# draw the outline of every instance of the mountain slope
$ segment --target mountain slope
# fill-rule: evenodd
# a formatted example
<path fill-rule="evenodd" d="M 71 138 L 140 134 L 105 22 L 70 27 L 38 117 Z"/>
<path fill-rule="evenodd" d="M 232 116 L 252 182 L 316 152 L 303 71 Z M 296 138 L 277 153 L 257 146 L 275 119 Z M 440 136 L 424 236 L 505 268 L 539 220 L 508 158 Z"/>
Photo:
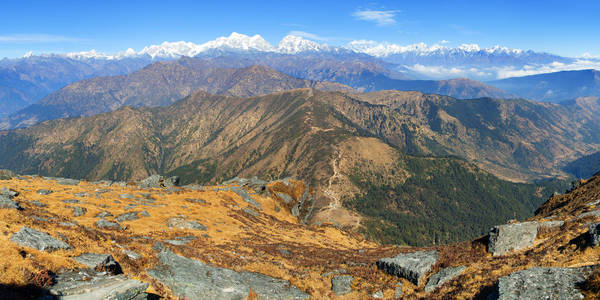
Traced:
<path fill-rule="evenodd" d="M 396 193 L 403 201 L 388 203 L 388 209 L 404 215 L 414 223 L 422 224 L 410 232 L 388 231 L 372 237 L 385 240 L 393 236 L 398 243 L 422 244 L 432 239 L 429 224 L 448 223 L 439 242 L 455 241 L 461 237 L 481 234 L 478 226 L 468 225 L 473 230 L 458 230 L 469 224 L 492 224 L 516 216 L 527 216 L 544 197 L 560 189 L 558 185 L 545 188 L 532 184 L 527 185 L 507 183 L 459 159 L 421 158 L 404 155 L 399 151 L 411 138 L 387 136 L 373 120 L 397 120 L 399 113 L 385 111 L 384 106 L 365 103 L 340 92 L 324 92 L 312 89 L 301 89 L 258 97 L 238 98 L 211 95 L 199 92 L 166 108 L 138 109 L 123 107 L 115 111 L 86 118 L 64 119 L 47 122 L 28 128 L 2 132 L 0 136 L 0 166 L 21 172 L 95 179 L 139 179 L 153 173 L 172 174 L 200 183 L 217 182 L 238 176 L 272 179 L 290 176 L 306 180 L 315 190 L 317 212 L 314 218 L 316 222 L 335 222 L 355 228 L 360 226 L 361 217 L 352 210 L 360 206 L 348 204 L 354 199 L 372 199 L 371 189 Z M 469 212 L 461 222 L 449 222 L 448 215 L 427 213 L 430 209 L 437 210 L 448 201 L 469 207 L 478 201 L 482 190 L 488 194 L 482 209 Z M 420 174 L 448 174 L 449 184 L 431 185 Z M 418 199 L 402 186 L 432 191 Z M 503 187 L 522 191 L 509 197 L 498 193 Z M 418 123 L 406 114 L 404 124 L 415 131 Z M 354 121 L 351 111 L 364 114 L 364 119 Z M 401 222 L 388 219 L 387 228 L 400 226 Z M 456 198 L 448 189 L 455 189 L 466 191 Z M 416 200 L 424 209 L 405 205 Z M 500 205 L 506 209 L 489 209 Z M 446 101 L 461 101 L 450 98 Z"/>
<path fill-rule="evenodd" d="M 83 59 L 75 59 L 56 55 L 54 56 L 35 56 L 18 59 L 5 59 L 0 61 L 0 108 L 4 108 L 0 116 L 14 112 L 36 102 L 45 96 L 71 83 L 88 78 L 130 73 L 141 68 L 150 62 L 147 58 L 125 58 L 117 61 L 111 60 Z"/>
<path fill-rule="evenodd" d="M 158 62 L 125 76 L 100 77 L 74 83 L 46 97 L 35 104 L 13 114 L 3 122 L 1 128 L 23 127 L 47 120 L 67 117 L 88 116 L 104 112 L 112 111 L 124 105 L 139 107 L 167 106 L 197 90 L 203 90 L 212 93 L 244 97 L 266 94 L 291 89 L 307 87 L 314 87 L 326 90 L 351 90 L 351 88 L 336 83 L 320 82 L 312 82 L 292 77 L 262 66 L 255 66 L 239 69 L 221 69 L 208 67 L 204 65 L 192 68 L 177 62 Z"/>
<path fill-rule="evenodd" d="M 575 99 L 581 97 L 600 96 L 600 71 L 589 69 L 591 70 L 565 71 L 520 77 L 515 77 L 489 82 L 492 85 L 524 98 L 537 101 L 558 102 Z"/>

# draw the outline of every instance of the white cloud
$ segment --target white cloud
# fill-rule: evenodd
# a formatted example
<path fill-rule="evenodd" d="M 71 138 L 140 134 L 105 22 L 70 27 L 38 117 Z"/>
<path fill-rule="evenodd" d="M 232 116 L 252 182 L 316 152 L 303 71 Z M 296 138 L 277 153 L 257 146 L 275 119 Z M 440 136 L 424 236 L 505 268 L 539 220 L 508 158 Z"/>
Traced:
<path fill-rule="evenodd" d="M 438 43 L 443 44 L 447 44 L 451 42 L 447 40 L 446 40 L 442 40 Z"/>
<path fill-rule="evenodd" d="M 0 43 L 47 43 L 70 42 L 79 42 L 84 41 L 84 39 L 62 36 L 58 35 L 42 34 L 14 34 L 12 35 L 0 35 Z"/>
<path fill-rule="evenodd" d="M 363 10 L 358 9 L 352 14 L 356 19 L 360 20 L 373 22 L 380 26 L 387 26 L 396 24 L 395 16 L 400 11 L 396 10 L 371 10 L 367 9 Z"/>
<path fill-rule="evenodd" d="M 324 41 L 328 40 L 328 38 L 319 36 L 319 35 L 303 31 L 294 30 L 289 32 L 288 35 L 298 36 L 300 37 L 318 41 Z"/>

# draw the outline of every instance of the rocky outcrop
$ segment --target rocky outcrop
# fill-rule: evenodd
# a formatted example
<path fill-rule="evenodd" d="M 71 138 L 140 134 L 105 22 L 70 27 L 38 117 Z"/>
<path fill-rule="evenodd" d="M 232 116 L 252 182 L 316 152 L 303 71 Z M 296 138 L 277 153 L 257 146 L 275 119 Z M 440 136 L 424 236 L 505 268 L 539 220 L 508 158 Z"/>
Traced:
<path fill-rule="evenodd" d="M 167 226 L 171 228 L 185 229 L 202 230 L 207 230 L 207 227 L 195 221 L 189 221 L 183 218 L 170 218 L 167 223 Z"/>
<path fill-rule="evenodd" d="M 170 288 L 175 297 L 190 299 L 246 299 L 250 294 L 250 290 L 257 294 L 259 299 L 308 299 L 309 295 L 302 292 L 287 281 L 252 272 L 237 272 L 223 268 L 209 266 L 199 261 L 177 255 L 168 249 L 163 248 L 158 257 L 160 264 L 153 269 L 147 271 L 148 275 Z"/>
<path fill-rule="evenodd" d="M 451 267 L 445 268 L 436 273 L 430 277 L 424 289 L 427 292 L 432 292 L 438 287 L 442 285 L 446 282 L 460 275 L 466 268 L 465 266 L 460 266 L 456 267 Z"/>
<path fill-rule="evenodd" d="M 122 228 L 119 224 L 115 222 L 111 222 L 104 219 L 99 219 L 95 224 L 98 228 L 103 229 L 108 229 L 121 230 Z"/>
<path fill-rule="evenodd" d="M 352 283 L 354 279 L 352 276 L 348 275 L 342 275 L 338 276 L 334 276 L 331 280 L 331 288 L 334 293 L 338 296 L 341 296 L 352 292 Z"/>
<path fill-rule="evenodd" d="M 24 225 L 17 233 L 13 234 L 10 238 L 11 241 L 17 244 L 28 247 L 43 251 L 68 250 L 72 249 L 69 245 L 64 242 L 53 237 L 46 233 L 30 228 Z"/>
<path fill-rule="evenodd" d="M 0 180 L 9 180 L 16 176 L 15 175 L 12 171 L 4 169 L 0 169 Z"/>
<path fill-rule="evenodd" d="M 600 246 L 600 223 L 594 223 L 589 225 L 589 231 L 588 235 L 589 235 L 590 244 L 595 247 Z"/>
<path fill-rule="evenodd" d="M 143 188 L 169 188 L 174 187 L 179 185 L 179 177 L 175 176 L 167 178 L 162 177 L 164 176 L 156 175 L 151 175 L 145 179 L 140 182 L 139 181 L 139 186 Z"/>
<path fill-rule="evenodd" d="M 420 285 L 425 276 L 430 272 L 433 265 L 436 264 L 439 259 L 439 253 L 436 251 L 420 251 L 406 254 L 399 254 L 395 257 L 379 259 L 376 264 L 378 268 L 389 274 L 404 278 L 410 281 L 416 285 Z"/>
<path fill-rule="evenodd" d="M 583 299 L 584 297 L 579 289 L 577 288 L 579 284 L 583 283 L 592 272 L 593 268 L 589 267 L 575 268 L 557 268 L 535 267 L 526 270 L 515 272 L 507 276 L 502 277 L 498 280 L 497 289 L 488 299 L 510 300 L 527 299 L 555 299 L 568 300 Z"/>
<path fill-rule="evenodd" d="M 122 269 L 119 263 L 115 261 L 114 257 L 109 254 L 104 254 L 86 253 L 79 256 L 72 258 L 76 261 L 90 268 L 92 268 L 98 271 L 105 271 L 110 273 L 113 275 L 123 274 Z"/>
<path fill-rule="evenodd" d="M 9 196 L 0 194 L 0 209 L 15 209 L 19 210 L 22 209 L 19 204 L 14 201 L 13 202 L 13 198 Z"/>
<path fill-rule="evenodd" d="M 521 223 L 508 224 L 496 226 L 490 231 L 489 235 L 488 252 L 491 252 L 495 256 L 504 254 L 508 252 L 521 250 L 532 245 L 537 237 L 539 222 L 523 222 Z"/>
<path fill-rule="evenodd" d="M 148 284 L 134 279 L 130 279 L 123 275 L 110 275 L 105 272 L 100 272 L 89 269 L 84 269 L 77 271 L 69 272 L 58 275 L 55 279 L 56 283 L 48 288 L 50 294 L 62 300 L 91 300 L 102 299 L 125 300 L 137 300 L 148 299 L 145 291 L 148 287 Z"/>

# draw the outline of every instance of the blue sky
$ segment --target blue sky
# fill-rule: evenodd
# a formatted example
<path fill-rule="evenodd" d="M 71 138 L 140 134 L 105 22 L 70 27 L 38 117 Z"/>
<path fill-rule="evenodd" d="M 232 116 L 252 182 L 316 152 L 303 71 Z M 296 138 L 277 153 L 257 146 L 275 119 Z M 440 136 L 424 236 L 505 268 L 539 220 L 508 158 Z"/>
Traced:
<path fill-rule="evenodd" d="M 148 45 L 181 40 L 202 43 L 220 36 L 227 36 L 233 31 L 249 35 L 259 34 L 274 45 L 285 35 L 294 31 L 306 32 L 331 45 L 342 45 L 352 40 L 365 39 L 406 45 L 421 42 L 432 44 L 448 41 L 447 46 L 456 46 L 463 43 L 475 43 L 485 47 L 496 45 L 554 53 L 567 56 L 578 56 L 584 53 L 600 56 L 599 20 L 600 0 L 577 1 L 523 1 L 380 1 L 374 2 L 348 1 L 135 1 L 3 1 L 0 13 L 0 57 L 20 57 L 31 49 L 35 53 L 68 52 L 95 49 L 102 52 L 112 53 L 131 48 L 138 50 Z"/>

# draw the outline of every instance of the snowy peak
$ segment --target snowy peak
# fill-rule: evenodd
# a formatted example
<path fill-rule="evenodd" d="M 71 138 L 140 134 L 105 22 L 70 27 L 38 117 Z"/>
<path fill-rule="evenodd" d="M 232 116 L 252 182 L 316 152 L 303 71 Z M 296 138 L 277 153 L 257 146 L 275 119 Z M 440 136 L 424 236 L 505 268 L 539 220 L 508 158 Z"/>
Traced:
<path fill-rule="evenodd" d="M 330 50 L 329 46 L 325 44 L 320 44 L 316 42 L 302 38 L 303 37 L 292 35 L 287 35 L 279 43 L 277 48 L 277 52 L 287 54 L 296 54 L 302 52 L 311 52 L 326 51 Z"/>
<path fill-rule="evenodd" d="M 453 48 L 436 44 L 429 46 L 425 43 L 421 43 L 406 45 L 391 44 L 385 42 L 381 43 L 367 40 L 357 40 L 348 43 L 347 48 L 354 51 L 371 55 L 377 57 L 385 57 L 400 54 L 410 54 L 419 56 L 438 55 L 454 55 L 458 54 L 467 55 L 472 55 L 478 53 L 490 54 L 498 55 L 502 54 L 509 55 L 519 55 L 525 52 L 520 49 L 515 49 L 503 47 L 497 45 L 490 48 L 483 48 L 476 44 L 462 44 L 455 48 Z"/>

